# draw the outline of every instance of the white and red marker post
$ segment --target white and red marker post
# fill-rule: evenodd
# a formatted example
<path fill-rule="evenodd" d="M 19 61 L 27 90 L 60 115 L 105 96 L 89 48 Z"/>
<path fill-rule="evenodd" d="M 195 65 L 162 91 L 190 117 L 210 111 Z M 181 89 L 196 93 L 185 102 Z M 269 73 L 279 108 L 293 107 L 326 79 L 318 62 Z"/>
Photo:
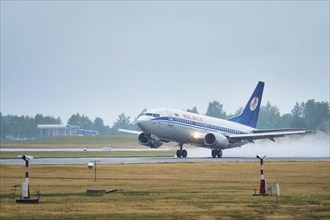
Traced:
<path fill-rule="evenodd" d="M 257 158 L 260 159 L 260 168 L 261 166 L 260 175 L 261 173 L 260 188 L 259 193 L 261 194 L 265 194 L 266 192 L 266 185 L 264 176 L 263 167 L 263 160 L 266 156 L 267 155 L 263 155 L 261 156 L 257 155 Z"/>
<path fill-rule="evenodd" d="M 22 195 L 23 199 L 30 199 L 29 181 L 29 160 L 33 158 L 32 156 L 24 155 L 22 156 L 18 156 L 18 157 L 23 159 L 25 162 L 26 168 L 25 175 L 26 179 L 25 183 L 22 184 Z"/>
<path fill-rule="evenodd" d="M 26 178 L 27 192 L 27 197 L 24 197 L 24 199 L 30 199 L 30 195 L 29 184 L 29 161 L 27 160 L 25 160 L 26 166 Z"/>

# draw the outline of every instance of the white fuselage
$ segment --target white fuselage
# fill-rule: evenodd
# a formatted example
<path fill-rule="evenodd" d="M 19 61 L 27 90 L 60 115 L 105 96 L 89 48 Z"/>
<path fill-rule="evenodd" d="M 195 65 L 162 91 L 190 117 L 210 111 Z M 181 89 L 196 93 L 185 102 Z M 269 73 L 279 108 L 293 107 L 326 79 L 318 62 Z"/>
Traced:
<path fill-rule="evenodd" d="M 206 146 L 200 137 L 204 137 L 207 133 L 219 133 L 227 137 L 228 136 L 234 134 L 244 134 L 251 133 L 254 128 L 234 122 L 216 118 L 197 114 L 174 109 L 162 108 L 148 110 L 147 113 L 139 117 L 137 123 L 143 132 L 147 134 L 151 134 L 156 136 L 160 139 L 166 141 L 174 141 L 180 143 L 188 143 L 202 147 L 213 148 L 210 146 Z M 228 146 L 221 149 L 237 147 L 250 142 L 246 141 L 235 142 L 233 143 L 229 142 Z"/>

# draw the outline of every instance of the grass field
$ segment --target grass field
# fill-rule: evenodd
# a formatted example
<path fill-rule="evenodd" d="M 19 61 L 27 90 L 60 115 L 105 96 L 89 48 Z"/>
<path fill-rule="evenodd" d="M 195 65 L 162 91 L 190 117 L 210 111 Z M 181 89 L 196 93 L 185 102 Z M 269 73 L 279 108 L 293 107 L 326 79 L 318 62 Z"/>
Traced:
<path fill-rule="evenodd" d="M 2 148 L 66 148 L 64 147 L 73 148 L 82 148 L 86 147 L 91 148 L 98 148 L 107 146 L 111 146 L 113 148 L 143 148 L 144 146 L 139 145 L 137 142 L 137 135 L 113 135 L 111 136 L 81 136 L 62 137 L 42 139 L 31 140 L 17 141 L 11 141 L 1 140 L 0 142 Z"/>
<path fill-rule="evenodd" d="M 39 204 L 16 204 L 10 196 L 11 186 L 24 182 L 25 170 L 24 165 L 0 165 L 0 179 L 1 183 L 0 200 L 0 219 L 330 219 L 330 179 L 329 161 L 321 162 L 265 162 L 265 175 L 268 180 L 281 183 L 281 197 L 258 197 L 252 196 L 253 190 L 259 188 L 259 161 L 253 163 L 234 162 L 204 163 L 154 164 L 125 164 L 97 165 L 97 181 L 94 183 L 94 170 L 88 170 L 85 165 L 34 165 L 30 167 L 30 189 L 32 194 L 39 190 L 42 195 Z M 99 196 L 90 196 L 85 193 L 87 189 L 123 189 L 123 191 Z M 19 189 L 16 194 L 21 194 Z"/>
<path fill-rule="evenodd" d="M 16 158 L 18 154 L 19 155 L 31 155 L 35 158 L 87 158 L 85 157 L 92 158 L 107 158 L 130 157 L 173 157 L 175 154 L 175 150 L 167 151 L 162 151 L 155 150 L 151 151 L 138 151 L 132 152 L 124 151 L 102 152 L 104 151 L 96 152 L 92 152 L 94 151 L 88 152 L 82 152 L 84 151 L 78 152 L 26 152 L 22 151 L 18 152 L 1 152 L 0 155 L 0 159 L 9 159 Z"/>
<path fill-rule="evenodd" d="M 19 148 L 23 150 L 19 152 L 1 152 L 0 159 L 10 159 L 23 154 L 32 155 L 36 158 L 69 158 L 92 157 L 139 157 L 143 156 L 152 157 L 163 157 L 174 156 L 177 149 L 171 145 L 167 145 L 172 149 L 168 151 L 143 151 L 139 152 L 117 151 L 108 152 L 100 151 L 90 151 L 88 149 L 108 147 L 119 150 L 124 148 L 137 149 L 148 149 L 150 148 L 138 144 L 136 135 L 119 135 L 115 136 L 106 136 L 84 137 L 66 137 L 20 141 L 9 141 L 1 140 L 0 148 Z M 81 149 L 81 152 L 51 151 L 44 152 L 36 151 L 37 152 L 23 151 L 29 148 L 38 149 L 43 148 L 47 149 L 72 148 Z M 87 152 L 83 152 L 83 148 L 87 148 Z"/>

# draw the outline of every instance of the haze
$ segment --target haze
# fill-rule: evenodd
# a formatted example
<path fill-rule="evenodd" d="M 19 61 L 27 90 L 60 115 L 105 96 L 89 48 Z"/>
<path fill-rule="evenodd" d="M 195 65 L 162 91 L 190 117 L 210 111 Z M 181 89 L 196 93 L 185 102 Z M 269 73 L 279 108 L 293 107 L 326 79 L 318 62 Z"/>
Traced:
<path fill-rule="evenodd" d="M 145 108 L 160 107 L 167 107 L 185 110 L 197 106 L 200 113 L 205 113 L 209 102 L 217 100 L 224 104 L 224 110 L 228 113 L 233 113 L 246 102 L 258 81 L 266 81 L 263 104 L 268 100 L 279 107 L 281 114 L 289 113 L 295 103 L 314 99 L 318 101 L 329 101 L 329 1 L 200 1 L 140 1 L 136 2 L 130 1 L 1 1 L 1 114 L 29 115 L 33 116 L 38 113 L 62 118 L 64 124 L 73 113 L 84 114 L 92 119 L 99 117 L 103 118 L 106 124 L 111 125 L 122 111 L 134 118 Z"/>

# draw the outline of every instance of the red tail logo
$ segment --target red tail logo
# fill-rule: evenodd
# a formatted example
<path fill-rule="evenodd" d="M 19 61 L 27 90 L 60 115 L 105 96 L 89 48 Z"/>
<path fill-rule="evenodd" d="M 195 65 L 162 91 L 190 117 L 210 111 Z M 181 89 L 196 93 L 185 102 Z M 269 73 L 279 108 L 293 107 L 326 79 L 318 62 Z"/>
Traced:
<path fill-rule="evenodd" d="M 259 101 L 257 96 L 253 98 L 250 103 L 250 110 L 253 111 L 257 108 L 258 104 Z"/>

